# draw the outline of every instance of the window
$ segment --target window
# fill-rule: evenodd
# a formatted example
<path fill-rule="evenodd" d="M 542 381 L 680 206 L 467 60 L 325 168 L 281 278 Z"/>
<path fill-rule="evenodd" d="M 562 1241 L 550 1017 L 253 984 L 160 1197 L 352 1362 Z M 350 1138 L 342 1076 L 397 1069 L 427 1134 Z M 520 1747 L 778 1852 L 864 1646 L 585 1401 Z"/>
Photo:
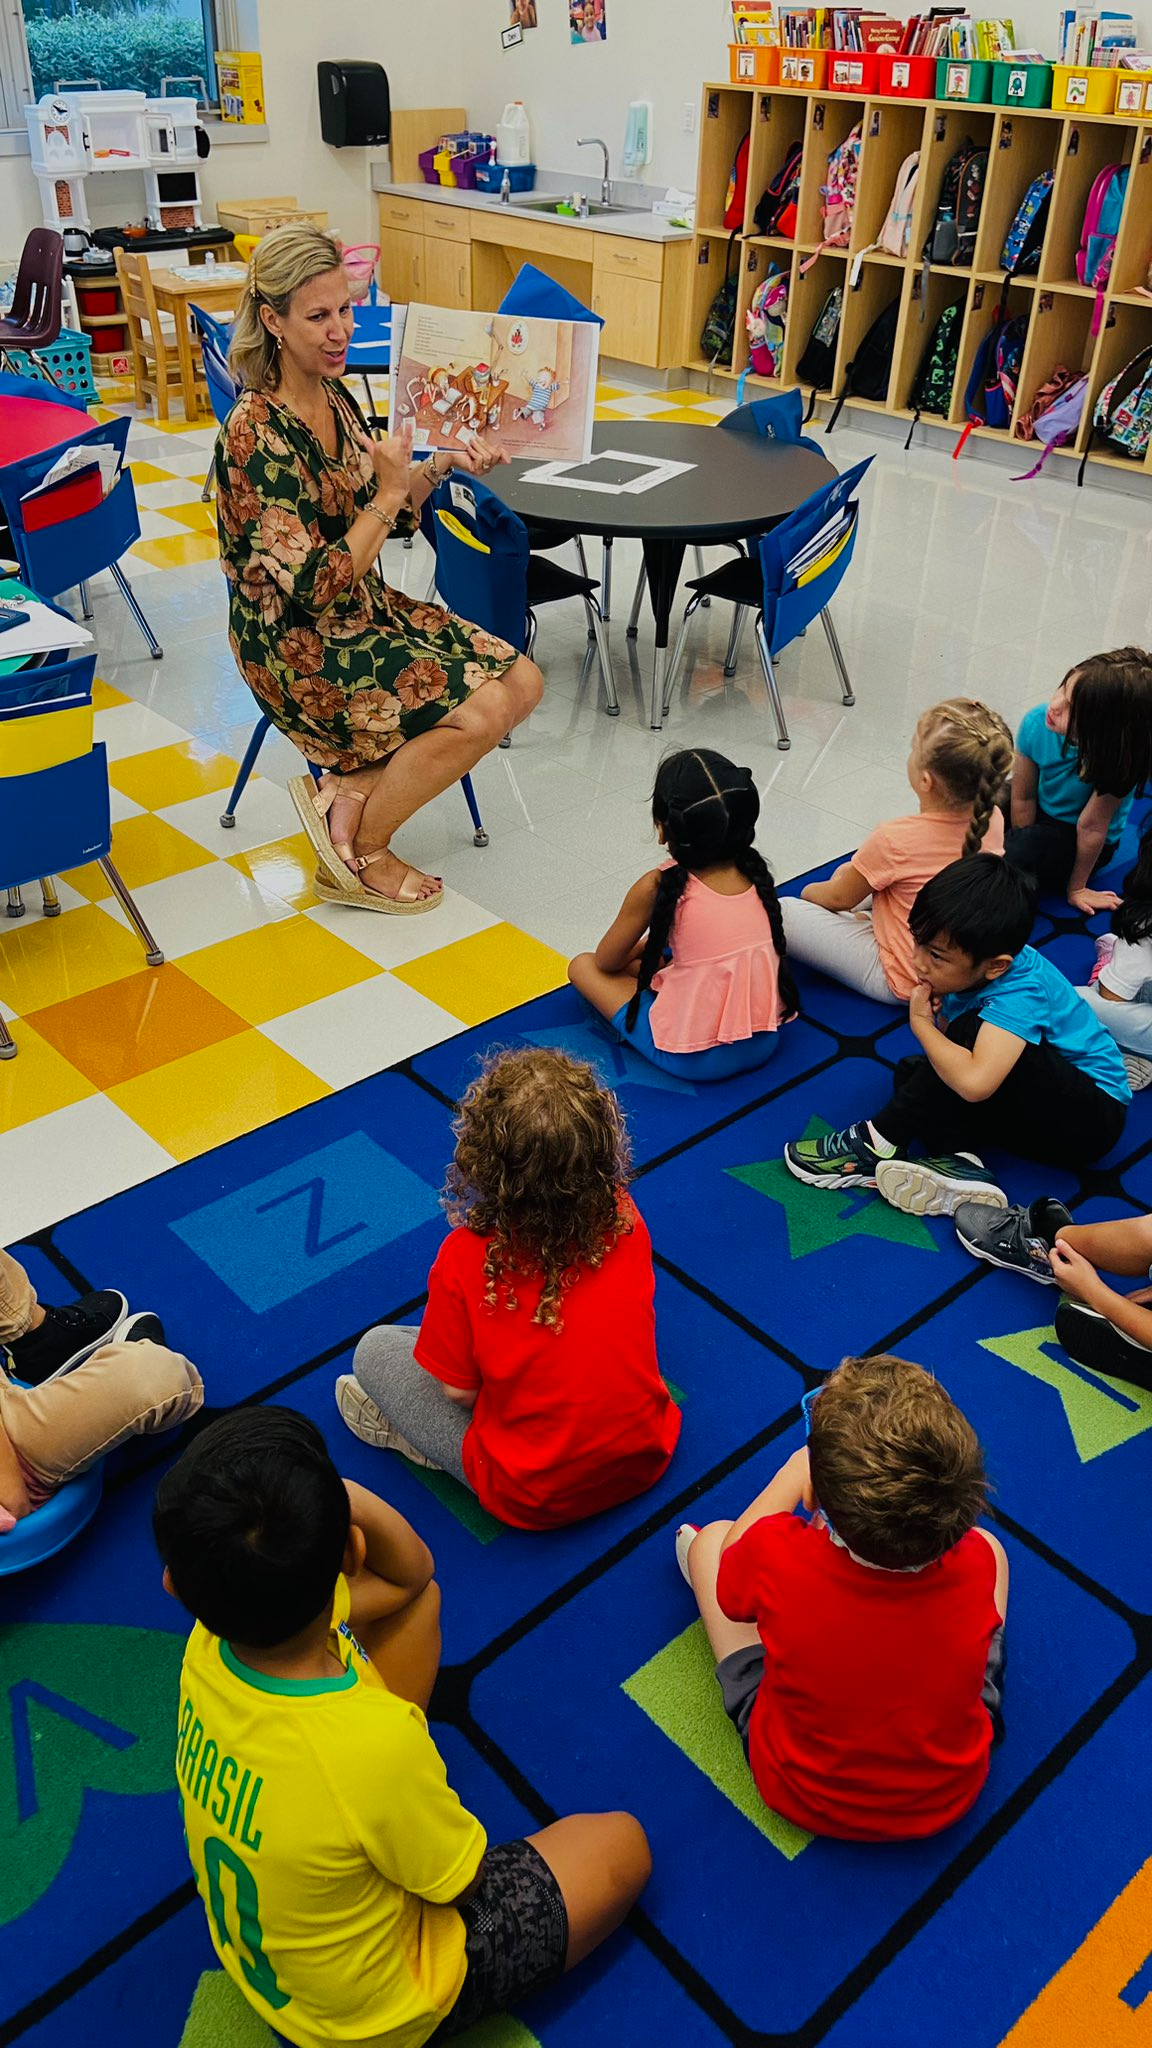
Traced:
<path fill-rule="evenodd" d="M 163 78 L 200 78 L 214 99 L 214 28 L 212 0 L 23 0 L 24 27 L 35 99 L 52 90 L 58 81 L 97 83 L 105 89 L 126 88 L 159 95 Z"/>

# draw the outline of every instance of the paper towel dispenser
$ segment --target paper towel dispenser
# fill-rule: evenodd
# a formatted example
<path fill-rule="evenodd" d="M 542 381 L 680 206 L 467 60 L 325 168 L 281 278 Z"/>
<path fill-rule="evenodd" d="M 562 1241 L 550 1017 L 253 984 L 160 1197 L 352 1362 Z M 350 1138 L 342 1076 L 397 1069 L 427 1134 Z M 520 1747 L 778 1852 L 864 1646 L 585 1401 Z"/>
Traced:
<path fill-rule="evenodd" d="M 387 144 L 390 139 L 390 97 L 388 77 L 382 66 L 375 62 L 355 60 L 347 61 L 326 60 L 317 64 L 322 136 L 326 143 L 337 148 Z"/>

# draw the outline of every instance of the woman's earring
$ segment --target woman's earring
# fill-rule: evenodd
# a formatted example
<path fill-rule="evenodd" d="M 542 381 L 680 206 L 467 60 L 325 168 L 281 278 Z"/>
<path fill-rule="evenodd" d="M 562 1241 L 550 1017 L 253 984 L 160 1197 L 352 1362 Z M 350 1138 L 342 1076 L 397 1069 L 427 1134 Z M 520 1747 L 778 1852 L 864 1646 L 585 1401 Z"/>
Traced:
<path fill-rule="evenodd" d="M 278 350 L 282 348 L 283 344 L 283 338 L 282 334 L 278 333 L 274 336 L 275 344 Z"/>

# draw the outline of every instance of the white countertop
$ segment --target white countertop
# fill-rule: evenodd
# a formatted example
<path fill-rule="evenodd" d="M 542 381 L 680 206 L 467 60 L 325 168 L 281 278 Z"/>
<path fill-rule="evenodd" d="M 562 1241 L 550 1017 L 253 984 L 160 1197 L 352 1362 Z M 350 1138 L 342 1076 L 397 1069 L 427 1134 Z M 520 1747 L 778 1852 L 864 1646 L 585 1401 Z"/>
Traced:
<path fill-rule="evenodd" d="M 534 194 L 512 195 L 509 205 L 503 207 L 497 195 L 451 187 L 391 183 L 382 167 L 374 167 L 373 182 L 374 191 L 414 200 L 487 213 L 507 214 L 520 222 L 539 222 L 547 225 L 659 243 L 689 239 L 689 229 L 672 226 L 668 220 L 645 211 L 621 212 L 578 219 L 516 204 L 519 196 L 529 199 L 552 193 L 561 198 L 565 188 L 562 178 L 548 178 Z"/>

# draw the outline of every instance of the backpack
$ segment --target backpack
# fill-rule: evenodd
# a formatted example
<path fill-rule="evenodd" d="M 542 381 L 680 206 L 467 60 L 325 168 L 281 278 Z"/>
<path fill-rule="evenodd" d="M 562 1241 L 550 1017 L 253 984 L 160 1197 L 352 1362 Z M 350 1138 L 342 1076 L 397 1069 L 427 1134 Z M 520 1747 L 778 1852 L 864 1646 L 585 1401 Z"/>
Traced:
<path fill-rule="evenodd" d="M 812 386 L 813 393 L 830 389 L 834 371 L 843 301 L 843 285 L 837 285 L 828 293 L 796 369 L 797 379 Z"/>
<path fill-rule="evenodd" d="M 1096 302 L 1090 330 L 1093 336 L 1098 333 L 1103 312 L 1104 290 L 1110 278 L 1129 174 L 1128 165 L 1108 165 L 1099 173 L 1092 186 L 1086 206 L 1075 264 L 1078 281 L 1096 289 Z"/>
<path fill-rule="evenodd" d="M 898 295 L 883 310 L 863 337 L 845 373 L 844 383 L 826 430 L 829 434 L 835 425 L 846 399 L 851 396 L 882 404 L 886 401 L 891 372 L 900 303 Z"/>
<path fill-rule="evenodd" d="M 945 417 L 950 409 L 959 358 L 960 333 L 965 307 L 963 300 L 946 307 L 939 317 L 920 362 L 912 389 L 911 402 L 914 414 L 905 446 L 909 448 L 916 423 L 923 412 Z"/>
<path fill-rule="evenodd" d="M 737 236 L 734 231 L 730 237 L 726 254 L 724 282 L 712 301 L 701 334 L 701 353 L 714 366 L 718 364 L 731 365 L 735 334 L 739 278 L 732 275 L 732 263 Z"/>
<path fill-rule="evenodd" d="M 784 162 L 774 176 L 762 195 L 755 212 L 755 232 L 762 236 L 773 234 L 791 238 L 795 235 L 802 160 L 802 144 L 794 143 L 790 148 Z"/>
<path fill-rule="evenodd" d="M 746 316 L 752 374 L 770 378 L 779 376 L 781 367 L 790 277 L 773 271 L 756 290 Z"/>
<path fill-rule="evenodd" d="M 1103 436 L 1114 451 L 1136 460 L 1143 460 L 1152 439 L 1152 347 L 1144 347 L 1102 390 L 1095 404 L 1092 427 L 1078 473 L 1078 483 L 1082 483 L 1087 456 L 1098 433 Z"/>
<path fill-rule="evenodd" d="M 880 250 L 898 257 L 907 256 L 910 239 L 913 209 L 918 179 L 920 156 L 918 149 L 904 159 L 897 174 L 890 204 L 877 240 L 867 250 L 859 252 L 853 261 L 850 283 L 854 290 L 858 284 L 864 256 L 872 250 Z"/>
<path fill-rule="evenodd" d="M 1042 469 L 1052 449 L 1074 439 L 1078 431 L 1088 393 L 1089 381 L 1087 374 L 1074 377 L 1060 367 L 1036 395 L 1031 412 L 1034 437 L 1043 443 L 1043 451 L 1032 469 L 1014 480 L 1028 480 Z M 1062 376 L 1067 381 L 1062 384 L 1058 381 Z"/>
<path fill-rule="evenodd" d="M 728 182 L 723 219 L 723 226 L 729 230 L 743 230 L 747 193 L 748 172 L 750 149 L 750 132 L 740 143 Z"/>
<path fill-rule="evenodd" d="M 972 264 L 988 165 L 988 149 L 976 147 L 967 136 L 945 166 L 935 215 L 923 250 L 924 265 L 967 266 Z"/>
<path fill-rule="evenodd" d="M 826 182 L 822 187 L 822 240 L 819 248 L 806 258 L 800 268 L 803 275 L 826 248 L 847 247 L 853 224 L 862 136 L 861 124 L 857 123 L 846 138 L 829 156 Z"/>
<path fill-rule="evenodd" d="M 992 326 L 977 349 L 964 398 L 966 425 L 953 452 L 953 459 L 957 458 L 974 427 L 981 424 L 1002 430 L 1010 424 L 1028 328 L 1028 315 L 1007 318 L 1002 306 L 997 308 Z"/>
<path fill-rule="evenodd" d="M 1004 272 L 1006 281 L 1017 276 L 1034 274 L 1038 271 L 1054 179 L 1053 171 L 1047 170 L 1031 181 L 1008 230 L 1000 257 L 1000 269 Z"/>
<path fill-rule="evenodd" d="M 1062 365 L 1057 365 L 1049 377 L 1038 388 L 1029 407 L 1016 423 L 1015 437 L 1028 442 L 1036 437 L 1037 423 L 1076 379 L 1075 374 Z"/>

